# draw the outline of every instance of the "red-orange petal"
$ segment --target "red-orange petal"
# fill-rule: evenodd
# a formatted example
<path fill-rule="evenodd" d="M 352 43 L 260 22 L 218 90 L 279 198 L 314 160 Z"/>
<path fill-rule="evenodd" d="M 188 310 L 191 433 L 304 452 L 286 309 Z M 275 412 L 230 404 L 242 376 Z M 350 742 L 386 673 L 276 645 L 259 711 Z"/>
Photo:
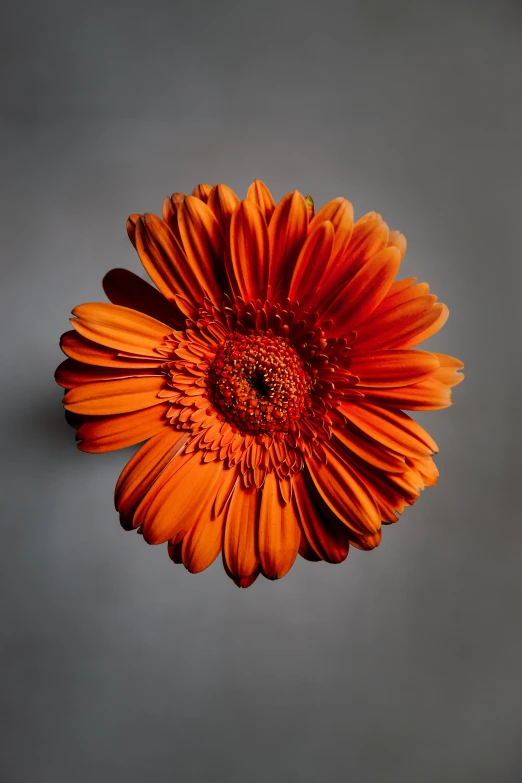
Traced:
<path fill-rule="evenodd" d="M 416 331 L 407 338 L 403 336 L 392 344 L 392 347 L 411 348 L 424 342 L 432 336 L 442 328 L 446 322 L 449 316 L 449 309 L 444 303 L 438 303 L 433 306 L 433 315 L 437 314 L 436 318 L 426 319 L 425 328 L 421 331 Z"/>
<path fill-rule="evenodd" d="M 281 499 L 278 488 L 279 479 L 273 471 L 267 474 L 261 494 L 261 501 L 259 514 L 258 543 L 259 558 L 262 572 L 268 579 L 275 579 L 282 578 L 291 568 L 297 556 L 300 540 L 300 531 L 291 504 L 284 504 Z"/>
<path fill-rule="evenodd" d="M 166 223 L 158 217 L 152 214 L 146 213 L 140 217 L 136 225 L 136 248 L 141 261 L 147 273 L 157 287 L 168 300 L 173 301 L 178 296 L 191 300 L 200 296 L 202 291 L 201 283 L 180 242 Z M 179 212 L 186 201 L 182 201 L 179 206 Z M 204 206 L 199 200 L 192 197 L 195 202 Z"/>
<path fill-rule="evenodd" d="M 121 473 L 115 488 L 115 508 L 123 515 L 127 515 L 130 511 L 142 498 L 173 459 L 181 451 L 190 435 L 186 432 L 176 431 L 170 424 L 168 428 L 150 439 L 134 454 Z"/>
<path fill-rule="evenodd" d="M 135 357 L 119 356 L 115 349 L 102 346 L 83 337 L 77 331 L 72 330 L 63 334 L 60 341 L 60 346 L 64 353 L 72 359 L 91 365 L 121 369 L 126 368 L 152 368 L 159 367 L 164 361 L 164 356 L 153 359 L 149 357 Z"/>
<path fill-rule="evenodd" d="M 374 467 L 387 472 L 395 473 L 403 472 L 406 468 L 405 458 L 398 454 L 387 449 L 383 445 L 368 437 L 359 429 L 347 420 L 344 427 L 334 427 L 333 432 L 332 444 L 348 461 L 350 457 L 350 452 Z"/>
<path fill-rule="evenodd" d="M 397 387 L 419 382 L 439 368 L 439 361 L 436 355 L 425 351 L 403 350 L 386 350 L 353 355 L 350 362 L 350 373 L 359 377 L 361 385 L 368 387 Z"/>
<path fill-rule="evenodd" d="M 428 295 L 423 295 L 407 301 L 378 314 L 373 313 L 370 319 L 357 327 L 353 350 L 358 353 L 376 350 L 407 348 L 406 342 L 415 335 L 419 334 L 439 319 L 443 306 L 437 303 L 434 304 L 435 297 Z"/>
<path fill-rule="evenodd" d="M 275 209 L 275 203 L 270 192 L 264 183 L 259 180 L 255 180 L 250 186 L 246 195 L 246 199 L 255 203 L 259 206 L 267 224 L 269 224 Z"/>
<path fill-rule="evenodd" d="M 130 240 L 134 247 L 136 247 L 136 240 L 135 236 L 136 232 L 136 225 L 140 215 L 135 213 L 129 216 L 127 220 L 126 227 L 127 233 Z"/>
<path fill-rule="evenodd" d="M 160 375 L 159 370 L 153 366 L 146 368 L 128 368 L 124 367 L 120 369 L 109 367 L 100 367 L 89 364 L 85 364 L 72 359 L 67 359 L 59 365 L 55 373 L 55 379 L 58 384 L 64 388 L 70 389 L 78 385 L 97 381 L 114 380 L 133 377 L 154 376 Z"/>
<path fill-rule="evenodd" d="M 365 401 L 367 400 L 375 405 L 381 405 L 391 408 L 396 408 L 414 411 L 434 411 L 451 406 L 451 392 L 448 387 L 433 378 L 427 378 L 423 381 L 395 389 L 367 389 L 363 386 L 357 386 L 357 389 L 363 392 Z"/>
<path fill-rule="evenodd" d="M 202 291 L 208 293 L 214 303 L 219 303 L 223 295 L 228 289 L 228 285 L 225 267 L 225 253 L 224 240 L 220 225 L 211 209 L 199 199 L 193 196 L 188 196 L 180 206 L 178 213 L 178 223 L 184 249 L 192 271 L 197 280 Z"/>
<path fill-rule="evenodd" d="M 230 247 L 231 269 L 229 276 L 235 280 L 240 295 L 246 302 L 258 298 L 264 300 L 267 294 L 269 261 L 269 247 L 267 226 L 264 218 L 258 206 L 252 201 L 245 200 L 240 202 L 232 216 L 230 227 Z"/>
<path fill-rule="evenodd" d="M 205 203 L 207 204 L 210 193 L 212 189 L 212 186 L 207 184 L 199 184 L 193 189 L 192 194 L 194 197 L 198 198 Z"/>
<path fill-rule="evenodd" d="M 399 411 L 387 410 L 371 404 L 354 404 L 344 400 L 339 407 L 342 414 L 366 435 L 392 451 L 407 457 L 429 457 L 438 450 L 437 445 L 424 429 L 407 415 Z"/>
<path fill-rule="evenodd" d="M 238 197 L 232 189 L 227 186 L 222 184 L 218 184 L 211 190 L 208 200 L 208 206 L 214 214 L 222 230 L 223 236 L 226 244 L 229 245 L 229 233 L 231 217 L 239 201 Z"/>
<path fill-rule="evenodd" d="M 223 552 L 224 558 L 231 575 L 240 579 L 247 579 L 256 573 L 259 565 L 259 561 L 256 551 L 256 544 L 258 524 L 258 492 L 255 487 L 245 488 L 239 485 L 235 488 L 229 503 L 226 518 Z"/>
<path fill-rule="evenodd" d="M 177 215 L 178 214 L 179 206 L 185 198 L 184 194 L 180 192 L 175 192 L 169 197 L 165 198 L 162 208 L 162 216 L 164 221 L 168 226 L 174 235 L 178 243 L 181 245 L 181 239 L 179 231 Z"/>
<path fill-rule="evenodd" d="M 211 565 L 222 550 L 225 519 L 226 513 L 224 509 L 219 516 L 214 517 L 212 512 L 214 503 L 214 496 L 211 496 L 203 508 L 198 518 L 185 535 L 182 542 L 181 555 L 182 562 L 190 573 L 200 573 Z M 227 472 L 233 474 L 233 480 L 236 472 L 231 470 Z M 226 470 L 222 480 L 226 481 Z"/>
<path fill-rule="evenodd" d="M 165 410 L 157 405 L 149 408 L 129 413 L 96 418 L 85 421 L 78 429 L 77 438 L 81 440 L 77 447 L 82 451 L 92 453 L 98 453 L 107 452 L 128 447 L 149 439 L 168 427 L 172 428 L 165 414 Z"/>
<path fill-rule="evenodd" d="M 298 257 L 307 235 L 308 211 L 305 200 L 298 191 L 286 195 L 277 205 L 268 228 L 270 247 L 270 258 L 269 283 L 274 293 L 278 290 L 283 291 L 290 281 L 295 263 Z"/>
<path fill-rule="evenodd" d="M 302 306 L 306 306 L 316 295 L 317 289 L 329 264 L 334 242 L 334 225 L 329 221 L 324 221 L 316 225 L 307 238 L 300 252 L 291 278 L 288 297 L 292 300 L 298 300 Z"/>
<path fill-rule="evenodd" d="M 386 245 L 389 239 L 389 230 L 387 225 L 379 214 L 374 212 L 370 212 L 360 218 L 354 225 L 350 243 L 346 256 L 346 268 L 356 269 L 361 266 L 368 260 L 383 249 Z"/>
<path fill-rule="evenodd" d="M 359 270 L 346 286 L 342 288 L 327 308 L 324 314 L 324 319 L 332 319 L 335 325 L 342 325 L 344 332 L 348 332 L 367 319 L 382 300 L 389 289 L 398 271 L 401 259 L 399 251 L 392 246 L 383 249 L 367 261 Z"/>
<path fill-rule="evenodd" d="M 354 536 L 350 539 L 350 543 L 355 547 L 359 549 L 367 551 L 377 547 L 381 543 L 382 537 L 382 529 L 380 529 L 375 533 L 371 535 L 361 536 Z"/>
<path fill-rule="evenodd" d="M 165 387 L 165 376 L 147 376 L 141 377 L 86 383 L 69 390 L 64 397 L 64 406 L 72 412 L 90 415 L 106 415 L 124 413 L 139 410 L 160 404 L 165 404 L 164 400 L 158 397 L 158 393 Z"/>
<path fill-rule="evenodd" d="M 460 371 L 465 365 L 459 360 L 448 355 L 435 353 L 435 355 L 439 361 L 440 366 L 433 375 L 434 378 L 450 388 L 454 387 L 464 380 L 464 375 Z"/>
<path fill-rule="evenodd" d="M 191 454 L 176 456 L 173 461 L 173 473 L 158 491 L 140 516 L 144 539 L 150 544 L 160 544 L 172 538 L 176 543 L 185 536 L 197 519 L 202 510 L 215 492 L 224 467 L 220 461 L 203 462 L 201 458 L 201 452 L 197 451 Z"/>
<path fill-rule="evenodd" d="M 327 459 L 326 465 L 314 455 L 306 458 L 307 469 L 324 501 L 338 518 L 350 529 L 359 534 L 374 534 L 380 527 L 381 520 L 374 500 L 367 486 L 352 468 L 329 443 L 325 442 L 323 446 Z"/>
<path fill-rule="evenodd" d="M 338 260 L 342 258 L 348 250 L 354 226 L 353 213 L 353 206 L 347 199 L 339 197 L 332 200 L 323 206 L 316 214 L 309 226 L 308 232 L 310 233 L 315 230 L 318 225 L 325 221 L 330 221 L 334 229 L 335 235 L 332 252 L 330 260 L 330 268 L 335 269 Z"/>
<path fill-rule="evenodd" d="M 408 461 L 412 466 L 421 476 L 424 482 L 425 486 L 433 486 L 436 484 L 439 474 L 439 472 L 432 458 L 428 458 L 426 459 L 409 459 Z"/>
<path fill-rule="evenodd" d="M 402 260 L 406 252 L 407 246 L 406 236 L 398 231 L 394 230 L 389 232 L 388 241 L 387 245 L 392 245 L 396 247 L 400 251 Z"/>
<path fill-rule="evenodd" d="M 331 563 L 339 563 L 345 560 L 349 551 L 349 544 L 346 527 L 335 517 L 319 495 L 311 478 L 306 481 L 303 473 L 297 473 L 293 478 L 293 502 L 303 534 L 309 546 L 319 559 Z"/>
<path fill-rule="evenodd" d="M 445 408 L 450 406 L 452 402 L 451 391 L 447 386 L 431 377 L 417 383 L 397 388 L 377 388 L 369 389 L 358 385 L 357 389 L 363 392 L 365 400 L 373 404 L 394 408 L 412 410 L 436 410 Z"/>
<path fill-rule="evenodd" d="M 122 352 L 131 353 L 140 356 L 158 357 L 157 348 L 161 346 L 172 332 L 172 328 L 145 314 L 125 307 L 107 303 L 85 303 L 73 309 L 72 314 L 77 317 L 71 320 L 72 327 L 86 338 L 90 340 Z"/>

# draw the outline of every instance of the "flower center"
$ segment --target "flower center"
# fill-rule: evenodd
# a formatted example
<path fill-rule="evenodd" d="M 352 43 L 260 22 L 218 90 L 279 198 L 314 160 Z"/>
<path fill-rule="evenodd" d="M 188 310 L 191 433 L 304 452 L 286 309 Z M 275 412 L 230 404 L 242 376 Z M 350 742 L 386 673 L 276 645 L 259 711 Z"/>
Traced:
<path fill-rule="evenodd" d="M 208 382 L 209 393 L 213 403 L 229 422 L 235 425 L 240 431 L 256 434 L 288 430 L 292 422 L 299 418 L 308 400 L 307 394 L 309 383 L 303 368 L 303 363 L 294 349 L 285 339 L 264 334 L 232 334 L 219 348 L 209 369 Z"/>

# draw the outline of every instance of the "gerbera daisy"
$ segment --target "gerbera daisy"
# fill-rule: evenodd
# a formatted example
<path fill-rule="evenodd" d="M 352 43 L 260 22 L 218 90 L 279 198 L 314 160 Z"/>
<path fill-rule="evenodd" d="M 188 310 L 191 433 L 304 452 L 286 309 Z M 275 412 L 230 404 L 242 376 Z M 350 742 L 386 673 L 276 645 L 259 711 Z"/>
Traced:
<path fill-rule="evenodd" d="M 63 335 L 60 346 L 69 358 L 58 367 L 56 381 L 67 390 L 64 399 L 68 420 L 76 429 L 81 451 L 102 453 L 146 441 L 130 460 L 116 484 L 115 503 L 124 529 L 137 529 L 149 544 L 166 543 L 171 558 L 194 574 L 208 567 L 222 551 L 224 569 L 239 587 L 249 587 L 260 573 L 271 580 L 283 577 L 299 555 L 308 560 L 344 561 L 351 545 L 370 550 L 381 542 L 381 525 L 395 522 L 405 506 L 413 504 L 423 488 L 436 483 L 435 441 L 402 410 L 434 410 L 451 405 L 450 387 L 462 380 L 460 361 L 448 356 L 414 349 L 443 326 L 449 310 L 413 278 L 394 281 L 406 248 L 405 238 L 373 211 L 354 222 L 352 204 L 344 198 L 333 199 L 314 214 L 313 200 L 293 191 L 276 205 L 264 183 L 255 181 L 242 202 L 226 185 L 198 185 L 191 196 L 175 193 L 164 201 L 162 219 L 152 214 L 130 215 L 127 232 L 155 288 L 128 270 L 114 268 L 102 281 L 110 303 L 88 303 L 73 309 L 72 330 Z"/>

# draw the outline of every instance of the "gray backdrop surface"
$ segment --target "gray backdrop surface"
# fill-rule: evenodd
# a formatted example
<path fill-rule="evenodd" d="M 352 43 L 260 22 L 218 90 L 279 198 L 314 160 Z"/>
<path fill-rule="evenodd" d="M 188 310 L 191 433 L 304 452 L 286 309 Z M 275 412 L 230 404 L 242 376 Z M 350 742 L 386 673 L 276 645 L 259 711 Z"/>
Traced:
<path fill-rule="evenodd" d="M 514 783 L 522 779 L 520 658 L 522 653 L 520 483 L 520 244 L 522 103 L 522 6 L 517 2 L 323 2 L 98 2 L 43 2 L 3 3 L 1 31 L 2 245 L 2 382 L 1 713 L 2 721 L 0 779 L 6 783 L 186 781 L 313 783 L 317 781 Z M 466 362 L 466 382 L 455 390 L 453 408 L 420 417 L 438 443 L 440 479 L 396 525 L 385 529 L 382 545 L 372 553 L 353 551 L 342 566 L 298 562 L 285 579 L 239 591 L 223 573 L 220 561 L 197 577 L 170 563 L 164 547 L 147 547 L 138 536 L 121 531 L 112 504 L 113 484 L 133 450 L 98 456 L 79 453 L 63 415 L 52 371 L 63 358 L 57 344 L 73 306 L 102 299 L 101 278 L 110 267 L 123 266 L 140 273 L 140 263 L 125 235 L 125 219 L 131 212 L 160 211 L 163 197 L 175 190 L 190 192 L 197 182 L 226 182 L 242 195 L 254 177 L 264 179 L 277 198 L 294 189 L 313 194 L 317 205 L 340 194 L 353 200 L 357 216 L 373 208 L 409 238 L 403 272 L 427 281 L 452 312 L 448 324 L 430 345 Z"/>

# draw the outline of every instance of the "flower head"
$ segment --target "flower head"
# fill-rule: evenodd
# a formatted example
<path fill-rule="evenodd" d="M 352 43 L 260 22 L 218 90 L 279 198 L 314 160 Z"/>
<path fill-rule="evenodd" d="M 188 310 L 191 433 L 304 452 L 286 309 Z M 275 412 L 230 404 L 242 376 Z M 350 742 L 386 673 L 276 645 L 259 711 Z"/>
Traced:
<path fill-rule="evenodd" d="M 354 223 L 352 205 L 344 197 L 331 200 L 314 215 L 313 201 L 294 191 L 276 205 L 264 184 L 256 180 L 242 202 L 226 185 L 199 185 L 190 197 L 176 192 L 164 202 L 162 219 L 150 214 L 130 216 L 127 231 L 155 288 L 129 271 L 114 268 L 102 281 L 110 303 L 83 304 L 73 310 L 72 330 L 63 335 L 60 346 L 69 358 L 58 367 L 56 381 L 67 390 L 63 402 L 83 452 L 106 452 L 146 441 L 127 464 L 116 485 L 115 502 L 124 529 L 137 529 L 149 544 L 167 543 L 171 558 L 194 573 L 207 568 L 222 551 L 225 570 L 239 586 L 248 587 L 260 573 L 272 580 L 286 575 L 298 553 L 304 558 L 338 563 L 346 558 L 350 545 L 369 550 L 381 542 L 381 524 L 395 522 L 405 506 L 413 504 L 424 487 L 435 484 L 438 473 L 432 458 L 438 447 L 427 433 L 403 411 L 441 409 L 451 404 L 450 388 L 461 380 L 459 360 L 414 348 L 443 326 L 449 311 L 414 278 L 395 280 L 407 243 L 373 211 Z"/>

